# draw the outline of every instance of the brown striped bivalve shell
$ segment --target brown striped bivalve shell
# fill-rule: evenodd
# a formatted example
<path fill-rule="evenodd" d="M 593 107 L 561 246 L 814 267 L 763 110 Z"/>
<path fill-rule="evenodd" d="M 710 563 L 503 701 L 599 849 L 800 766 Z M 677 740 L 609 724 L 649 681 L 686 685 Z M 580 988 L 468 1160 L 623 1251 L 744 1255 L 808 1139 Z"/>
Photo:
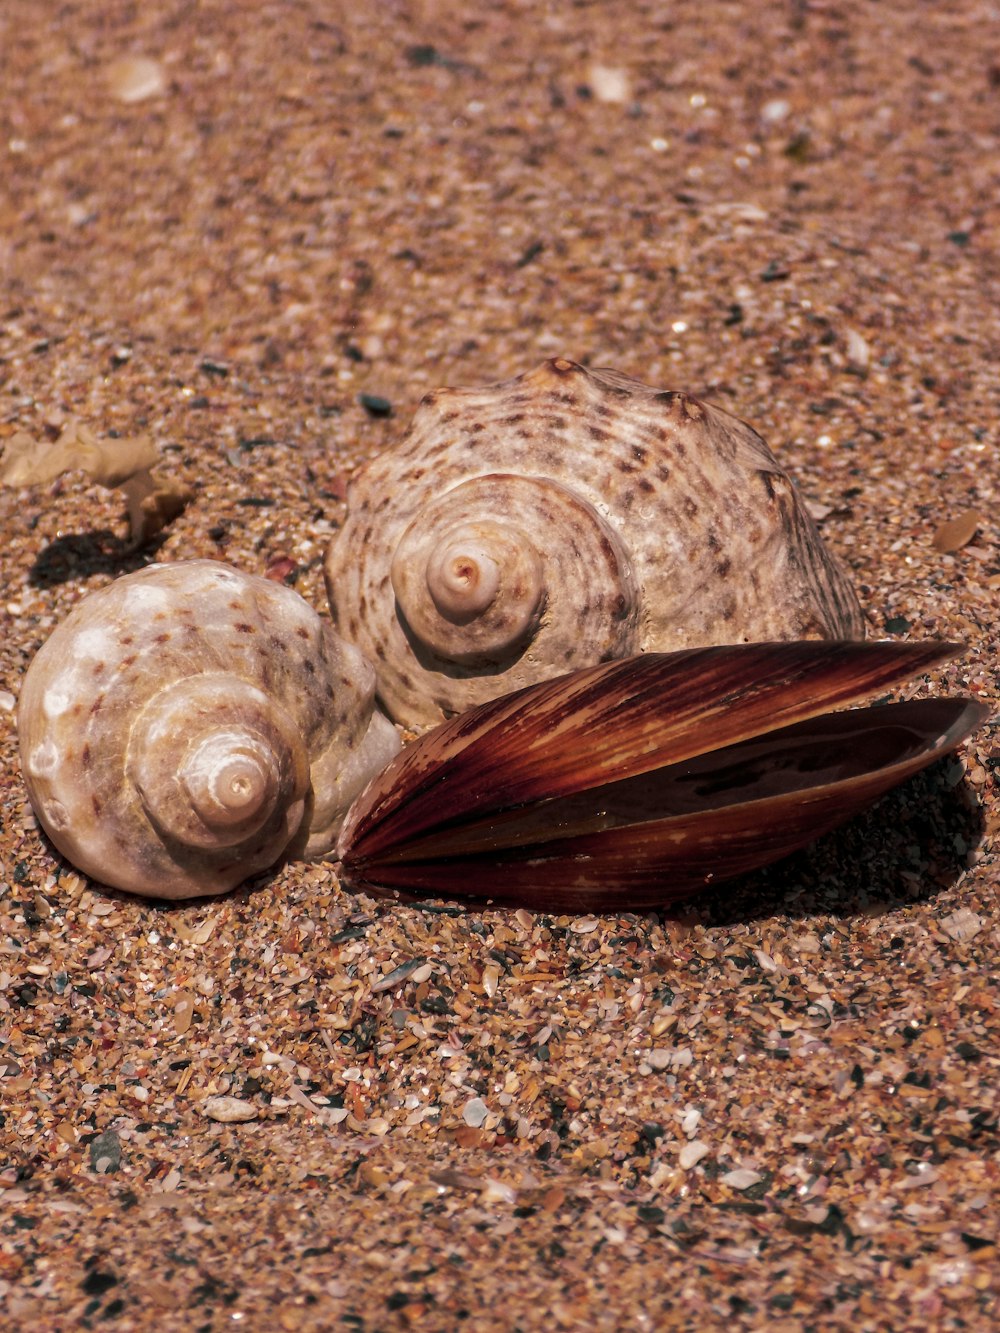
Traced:
<path fill-rule="evenodd" d="M 683 393 L 662 392 L 610 369 L 588 370 L 567 359 L 554 359 L 513 380 L 477 389 L 439 389 L 423 399 L 405 439 L 357 472 L 349 494 L 347 521 L 326 555 L 326 582 L 336 626 L 375 664 L 380 696 L 394 718 L 417 729 L 517 688 L 598 662 L 694 646 L 752 641 L 863 638 L 862 615 L 848 578 L 824 546 L 791 481 L 758 434 L 733 416 Z"/>
<path fill-rule="evenodd" d="M 396 729 L 374 706 L 375 673 L 356 648 L 343 642 L 301 597 L 282 585 L 207 560 L 155 565 L 119 579 L 84 599 L 41 647 L 25 676 L 18 707 L 21 765 L 32 806 L 53 844 L 72 864 L 103 884 L 162 899 L 217 894 L 289 856 L 319 857 L 330 851 L 347 808 L 366 783 L 400 749 Z"/>
<path fill-rule="evenodd" d="M 602 910 L 627 911 L 655 908 L 781 858 L 854 816 L 895 786 L 959 745 L 990 713 L 983 704 L 969 699 L 929 698 L 828 712 L 884 691 L 960 651 L 952 644 L 842 641 L 724 646 L 642 656 L 583 669 L 479 706 L 441 725 L 403 750 L 354 803 L 337 842 L 344 882 L 360 888 L 519 905 L 542 911 Z"/>

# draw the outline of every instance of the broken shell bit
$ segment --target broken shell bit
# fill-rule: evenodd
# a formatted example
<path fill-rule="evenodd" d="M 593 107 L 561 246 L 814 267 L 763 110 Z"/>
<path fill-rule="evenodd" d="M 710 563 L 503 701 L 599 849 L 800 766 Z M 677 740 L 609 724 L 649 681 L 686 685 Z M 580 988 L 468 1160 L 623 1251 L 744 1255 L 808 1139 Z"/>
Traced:
<path fill-rule="evenodd" d="M 43 645 L 26 673 L 17 711 L 22 769 L 32 806 L 54 845 L 72 864 L 104 884 L 162 899 L 218 894 L 287 856 L 319 857 L 329 851 L 351 800 L 400 747 L 396 730 L 374 707 L 374 672 L 356 649 L 342 642 L 302 598 L 286 587 L 207 560 L 155 565 L 119 579 L 84 599 Z"/>
<path fill-rule="evenodd" d="M 355 888 L 509 903 L 543 911 L 638 910 L 657 907 L 788 855 L 856 814 L 893 787 L 953 749 L 990 715 L 986 706 L 968 699 L 928 699 L 836 712 L 825 711 L 878 693 L 960 651 L 956 645 L 934 642 L 799 642 L 705 648 L 670 654 L 651 654 L 581 670 L 480 706 L 436 728 L 405 749 L 353 804 L 337 842 L 344 881 Z"/>
<path fill-rule="evenodd" d="M 406 439 L 359 470 L 350 489 L 348 519 L 326 555 L 326 582 L 336 626 L 376 665 L 380 697 L 396 720 L 419 728 L 516 688 L 600 661 L 701 645 L 773 640 L 863 638 L 863 619 L 848 577 L 828 552 L 789 479 L 758 434 L 733 416 L 680 392 L 661 392 L 611 369 L 588 370 L 566 359 L 554 359 L 513 380 L 477 389 L 439 389 L 422 400 Z"/>

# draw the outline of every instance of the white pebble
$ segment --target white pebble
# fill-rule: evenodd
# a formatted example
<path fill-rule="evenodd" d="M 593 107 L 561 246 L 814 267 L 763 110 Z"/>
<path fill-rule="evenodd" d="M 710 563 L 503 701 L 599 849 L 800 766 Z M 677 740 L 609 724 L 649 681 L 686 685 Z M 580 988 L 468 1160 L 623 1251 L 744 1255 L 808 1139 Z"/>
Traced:
<path fill-rule="evenodd" d="M 628 72 L 624 69 L 596 64 L 590 68 L 588 81 L 595 97 L 600 102 L 621 104 L 630 100 L 631 88 Z"/>
<path fill-rule="evenodd" d="M 974 938 L 982 928 L 984 919 L 976 913 L 967 908 L 961 908 L 944 918 L 941 922 L 941 926 L 951 939 L 958 941 L 964 941 Z"/>
<path fill-rule="evenodd" d="M 584 934 L 591 933 L 597 929 L 599 923 L 597 917 L 589 916 L 590 917 L 579 918 L 572 922 L 570 929 L 577 934 Z"/>
<path fill-rule="evenodd" d="M 463 1121 L 472 1128 L 481 1128 L 489 1113 L 486 1104 L 479 1098 L 472 1098 L 465 1106 L 463 1110 Z"/>
<path fill-rule="evenodd" d="M 119 102 L 134 103 L 160 95 L 166 90 L 167 82 L 165 71 L 159 62 L 148 57 L 128 56 L 115 61 L 108 67 L 106 74 L 109 91 Z"/>
<path fill-rule="evenodd" d="M 760 967 L 766 972 L 773 973 L 779 971 L 779 966 L 772 956 L 762 949 L 754 949 L 754 954 Z"/>
<path fill-rule="evenodd" d="M 703 1159 L 710 1151 L 709 1145 L 703 1141 L 697 1139 L 686 1144 L 681 1148 L 678 1159 L 681 1169 L 686 1170 L 690 1169 Z"/>
<path fill-rule="evenodd" d="M 492 1177 L 487 1177 L 483 1188 L 480 1193 L 479 1198 L 482 1203 L 494 1203 L 499 1202 L 513 1204 L 517 1203 L 517 1192 L 513 1187 Z"/>
<path fill-rule="evenodd" d="M 702 1117 L 702 1113 L 696 1109 L 691 1109 L 685 1115 L 681 1123 L 681 1129 L 685 1136 L 689 1138 L 695 1133 Z"/>
<path fill-rule="evenodd" d="M 221 1095 L 206 1098 L 199 1107 L 205 1116 L 215 1121 L 226 1123 L 248 1122 L 258 1118 L 259 1110 L 253 1103 L 233 1096 Z"/>
<path fill-rule="evenodd" d="M 761 1173 L 748 1168 L 738 1168 L 724 1174 L 720 1179 L 723 1184 L 740 1191 L 748 1189 L 760 1182 L 762 1178 Z"/>
<path fill-rule="evenodd" d="M 864 371 L 868 368 L 870 360 L 870 347 L 865 338 L 857 331 L 849 328 L 846 333 L 846 347 L 848 360 L 855 369 Z"/>
<path fill-rule="evenodd" d="M 693 1062 L 693 1054 L 690 1047 L 671 1048 L 663 1047 L 655 1047 L 645 1054 L 645 1059 L 649 1066 L 657 1071 L 669 1068 L 688 1068 Z"/>
<path fill-rule="evenodd" d="M 790 104 L 782 99 L 773 99 L 764 104 L 761 114 L 765 121 L 771 123 L 777 123 L 787 118 L 791 110 Z"/>
<path fill-rule="evenodd" d="M 895 1184 L 898 1190 L 909 1190 L 928 1186 L 936 1182 L 940 1176 L 938 1172 L 929 1162 L 919 1162 L 914 1173 L 906 1176 Z"/>

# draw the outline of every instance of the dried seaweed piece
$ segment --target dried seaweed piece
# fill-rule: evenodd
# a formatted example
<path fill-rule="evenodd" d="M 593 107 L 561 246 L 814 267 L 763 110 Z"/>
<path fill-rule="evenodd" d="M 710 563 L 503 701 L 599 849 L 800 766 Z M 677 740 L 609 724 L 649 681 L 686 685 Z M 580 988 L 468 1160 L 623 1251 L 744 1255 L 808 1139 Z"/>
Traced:
<path fill-rule="evenodd" d="M 989 715 L 985 706 L 970 700 L 933 699 L 831 714 L 823 710 L 863 699 L 960 651 L 950 643 L 799 642 L 710 648 L 644 656 L 585 669 L 481 706 L 439 727 L 406 749 L 365 791 L 348 813 L 338 846 L 345 880 L 352 885 L 517 903 L 541 910 L 651 907 L 691 894 L 706 885 L 767 864 L 809 843 L 951 749 Z"/>
<path fill-rule="evenodd" d="M 19 431 L 7 441 L 0 465 L 0 484 L 16 487 L 50 483 L 66 472 L 79 470 L 88 474 L 96 483 L 109 489 L 121 489 L 125 495 L 130 532 L 130 546 L 135 549 L 145 544 L 179 514 L 193 497 L 191 490 L 154 474 L 160 457 L 154 443 L 146 436 L 98 440 L 91 430 L 74 419 L 68 422 L 55 442 L 48 444 L 38 442 L 28 432 Z"/>

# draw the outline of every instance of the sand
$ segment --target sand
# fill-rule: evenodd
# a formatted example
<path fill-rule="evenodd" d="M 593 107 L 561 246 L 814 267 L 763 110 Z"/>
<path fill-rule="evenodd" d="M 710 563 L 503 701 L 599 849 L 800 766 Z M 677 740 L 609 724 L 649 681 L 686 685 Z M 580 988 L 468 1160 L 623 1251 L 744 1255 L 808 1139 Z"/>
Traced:
<path fill-rule="evenodd" d="M 1000 320 L 1000 89 L 995 10 L 970 0 L 951 5 L 551 4 L 69 3 L 4 0 L 0 24 L 0 446 L 21 431 L 50 442 L 74 419 L 101 437 L 149 435 L 191 502 L 152 542 L 132 550 L 122 497 L 81 473 L 0 492 L 0 1195 L 0 1294 L 7 1327 L 157 1329 L 988 1329 L 998 1322 L 998 739 L 989 724 L 958 754 L 789 862 L 711 892 L 672 916 L 575 917 L 399 904 L 344 892 L 332 866 L 289 866 L 219 900 L 162 908 L 101 888 L 62 863 L 34 825 L 18 772 L 14 707 L 28 661 L 55 624 L 86 592 L 150 561 L 210 556 L 286 581 L 324 610 L 321 564 L 355 466 L 400 437 L 417 402 L 433 386 L 501 380 L 558 354 L 706 397 L 754 424 L 797 480 L 831 549 L 850 567 L 873 636 L 958 638 L 967 654 L 913 688 L 996 700 L 1000 580 L 997 534 Z"/>

